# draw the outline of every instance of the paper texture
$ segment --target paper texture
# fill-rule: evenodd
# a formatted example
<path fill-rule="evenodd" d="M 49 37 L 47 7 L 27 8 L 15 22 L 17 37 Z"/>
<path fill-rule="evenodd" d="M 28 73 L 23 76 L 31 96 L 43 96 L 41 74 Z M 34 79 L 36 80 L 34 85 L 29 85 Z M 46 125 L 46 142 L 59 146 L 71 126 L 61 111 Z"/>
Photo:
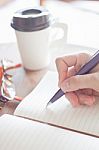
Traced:
<path fill-rule="evenodd" d="M 57 73 L 53 72 L 48 72 L 38 86 L 20 103 L 16 110 L 14 114 L 20 116 L 41 121 L 48 123 L 54 124 L 60 126 L 67 128 L 72 129 L 90 134 L 99 136 L 99 101 L 97 101 L 97 103 L 90 107 L 88 106 L 81 106 L 77 108 L 73 108 L 66 98 L 65 99 L 65 95 L 47 109 L 46 108 L 46 104 L 55 93 L 58 89 L 58 80 Z"/>
<path fill-rule="evenodd" d="M 70 131 L 66 131 L 62 129 L 60 129 L 43 124 L 35 122 L 15 116 L 5 115 L 0 118 L 0 150 L 98 150 L 99 148 L 99 141 L 97 138 L 91 137 L 76 133 L 74 133 Z"/>

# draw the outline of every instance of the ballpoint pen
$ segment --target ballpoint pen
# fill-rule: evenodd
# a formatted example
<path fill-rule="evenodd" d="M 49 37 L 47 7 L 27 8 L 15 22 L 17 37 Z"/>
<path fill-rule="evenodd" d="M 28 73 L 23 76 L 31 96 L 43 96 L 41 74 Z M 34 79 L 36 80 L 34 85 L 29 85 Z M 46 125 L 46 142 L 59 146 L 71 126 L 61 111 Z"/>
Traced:
<path fill-rule="evenodd" d="M 89 61 L 90 62 L 88 62 L 83 66 L 81 68 L 76 74 L 77 75 L 82 75 L 86 74 L 92 69 L 99 63 L 99 49 L 92 57 Z M 50 100 L 47 104 L 46 107 L 53 103 L 63 96 L 65 93 L 60 89 L 59 89 Z"/>

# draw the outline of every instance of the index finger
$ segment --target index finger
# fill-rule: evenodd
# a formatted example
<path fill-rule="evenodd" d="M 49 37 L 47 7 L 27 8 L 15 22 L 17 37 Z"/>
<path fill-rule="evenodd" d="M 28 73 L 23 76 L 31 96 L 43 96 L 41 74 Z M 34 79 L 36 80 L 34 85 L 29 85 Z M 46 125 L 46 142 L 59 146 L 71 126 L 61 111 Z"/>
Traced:
<path fill-rule="evenodd" d="M 90 56 L 89 55 L 84 53 L 80 53 L 80 54 L 71 55 L 57 58 L 56 61 L 57 70 L 59 75 L 59 81 L 60 83 L 64 81 L 68 76 L 67 77 L 68 72 L 68 68 L 74 66 L 76 71 L 78 71 L 81 66 L 83 65 L 89 60 Z"/>

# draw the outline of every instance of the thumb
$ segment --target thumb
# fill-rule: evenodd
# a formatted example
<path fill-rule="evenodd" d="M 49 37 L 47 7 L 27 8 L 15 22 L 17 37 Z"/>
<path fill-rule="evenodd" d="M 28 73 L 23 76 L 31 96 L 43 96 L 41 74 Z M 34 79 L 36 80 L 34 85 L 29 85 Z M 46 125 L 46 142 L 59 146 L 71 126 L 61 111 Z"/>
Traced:
<path fill-rule="evenodd" d="M 61 83 L 61 89 L 65 92 L 75 91 L 81 89 L 89 88 L 94 90 L 99 91 L 99 74 L 97 73 L 92 73 L 94 74 L 80 75 L 73 76 L 67 79 Z"/>

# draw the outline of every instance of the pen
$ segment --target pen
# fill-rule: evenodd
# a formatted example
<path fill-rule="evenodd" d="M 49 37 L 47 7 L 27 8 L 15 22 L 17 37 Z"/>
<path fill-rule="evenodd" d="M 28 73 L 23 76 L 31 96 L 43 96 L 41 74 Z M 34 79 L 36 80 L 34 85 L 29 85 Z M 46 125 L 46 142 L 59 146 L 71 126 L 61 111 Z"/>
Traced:
<path fill-rule="evenodd" d="M 88 62 L 83 66 L 81 68 L 76 74 L 77 75 L 82 75 L 86 74 L 99 63 L 99 49 L 92 57 L 89 61 L 90 62 Z M 65 93 L 60 89 L 59 89 L 50 100 L 47 104 L 46 107 L 53 103 L 63 96 Z"/>

